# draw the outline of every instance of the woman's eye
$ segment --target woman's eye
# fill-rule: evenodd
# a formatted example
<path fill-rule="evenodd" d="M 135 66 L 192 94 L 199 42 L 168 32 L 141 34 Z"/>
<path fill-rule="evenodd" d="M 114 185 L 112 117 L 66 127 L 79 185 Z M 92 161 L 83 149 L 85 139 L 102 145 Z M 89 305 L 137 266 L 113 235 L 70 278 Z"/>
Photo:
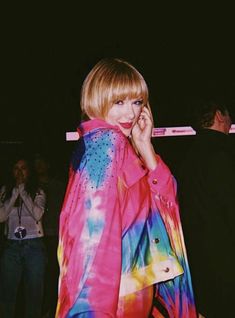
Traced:
<path fill-rule="evenodd" d="M 142 99 L 141 100 L 137 100 L 133 103 L 136 105 L 141 106 L 143 105 L 143 100 Z"/>
<path fill-rule="evenodd" d="M 119 100 L 114 103 L 117 105 L 123 105 L 123 101 L 121 100 Z"/>

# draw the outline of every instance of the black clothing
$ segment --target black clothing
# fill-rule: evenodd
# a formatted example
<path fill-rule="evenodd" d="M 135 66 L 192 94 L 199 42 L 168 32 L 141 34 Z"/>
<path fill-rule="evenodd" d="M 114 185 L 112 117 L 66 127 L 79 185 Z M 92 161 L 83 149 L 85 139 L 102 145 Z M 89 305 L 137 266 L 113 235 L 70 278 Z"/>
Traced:
<path fill-rule="evenodd" d="M 229 143 L 230 139 L 229 136 L 214 130 L 208 129 L 204 129 L 195 136 L 195 141 L 182 163 L 178 179 L 179 193 L 179 200 L 181 211 L 182 222 L 191 271 L 197 306 L 198 311 L 207 318 L 224 317 L 234 317 L 234 305 L 235 301 L 234 284 L 235 283 L 234 266 L 232 261 L 235 245 L 235 170 L 234 161 L 232 155 L 232 150 Z"/>

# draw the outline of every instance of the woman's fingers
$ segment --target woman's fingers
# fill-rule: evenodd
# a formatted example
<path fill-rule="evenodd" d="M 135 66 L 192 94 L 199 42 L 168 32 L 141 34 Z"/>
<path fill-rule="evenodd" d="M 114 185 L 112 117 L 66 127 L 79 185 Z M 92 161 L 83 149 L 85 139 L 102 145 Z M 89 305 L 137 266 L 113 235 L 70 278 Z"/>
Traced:
<path fill-rule="evenodd" d="M 144 119 L 152 122 L 152 117 L 150 111 L 145 107 L 144 107 L 141 112 L 140 117 L 142 119 Z"/>
<path fill-rule="evenodd" d="M 145 107 L 144 107 L 141 112 L 139 117 L 138 124 L 139 124 L 141 129 L 143 129 L 147 126 L 149 127 L 151 126 L 152 128 L 152 117 L 149 110 Z"/>

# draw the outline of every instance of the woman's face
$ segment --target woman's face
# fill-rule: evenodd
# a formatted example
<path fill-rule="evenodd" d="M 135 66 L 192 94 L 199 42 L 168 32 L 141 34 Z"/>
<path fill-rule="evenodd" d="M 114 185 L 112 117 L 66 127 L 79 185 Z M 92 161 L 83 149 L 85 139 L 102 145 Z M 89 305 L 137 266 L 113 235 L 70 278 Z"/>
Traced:
<path fill-rule="evenodd" d="M 133 99 L 129 99 L 127 98 L 123 100 L 117 100 L 112 106 L 108 112 L 108 113 L 105 119 L 109 124 L 118 126 L 123 133 L 124 135 L 129 136 L 131 133 L 133 127 L 137 121 L 141 112 L 143 105 L 143 99 L 141 98 Z"/>
<path fill-rule="evenodd" d="M 18 185 L 22 183 L 25 183 L 29 175 L 29 169 L 26 161 L 24 160 L 20 160 L 18 161 L 17 161 L 13 168 L 13 175 L 16 181 L 16 185 Z"/>

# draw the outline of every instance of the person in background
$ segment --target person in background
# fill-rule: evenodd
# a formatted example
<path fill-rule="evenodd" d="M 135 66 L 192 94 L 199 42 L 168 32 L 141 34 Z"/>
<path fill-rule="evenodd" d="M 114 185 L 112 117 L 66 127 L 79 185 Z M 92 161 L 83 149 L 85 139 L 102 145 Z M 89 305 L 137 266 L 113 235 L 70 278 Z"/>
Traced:
<path fill-rule="evenodd" d="M 194 127 L 197 133 L 194 142 L 183 160 L 178 178 L 179 190 L 179 199 L 183 226 L 194 288 L 197 307 L 202 315 L 209 318 L 233 317 L 235 300 L 234 287 L 235 280 L 232 272 L 233 254 L 235 243 L 235 189 L 234 185 L 235 175 L 235 168 L 229 133 L 232 121 L 228 108 L 223 102 L 215 100 L 202 100 L 196 106 Z"/>
<path fill-rule="evenodd" d="M 0 163 L 0 189 L 1 189 L 5 182 L 4 179 L 4 175 L 6 170 L 6 166 L 4 160 L 1 160 Z M 4 240 L 4 223 L 1 223 L 0 221 L 0 259 L 1 261 L 2 250 L 3 252 Z M 0 317 L 3 317 L 3 312 L 1 298 L 2 300 L 2 297 L 1 292 L 2 294 L 1 283 L 0 285 Z"/>
<path fill-rule="evenodd" d="M 42 219 L 44 232 L 44 239 L 47 251 L 48 259 L 45 276 L 45 287 L 43 311 L 44 315 L 43 317 L 51 318 L 55 318 L 55 313 L 57 301 L 58 288 L 59 266 L 57 258 L 58 235 L 59 229 L 59 217 L 65 190 L 65 184 L 53 175 L 52 169 L 49 157 L 44 154 L 37 153 L 34 158 L 34 166 L 38 183 L 40 187 L 46 193 L 46 203 L 45 212 Z"/>
<path fill-rule="evenodd" d="M 15 310 L 17 297 L 17 293 L 24 294 L 24 306 L 20 306 L 24 312 L 26 318 L 41 318 L 45 266 L 46 262 L 45 248 L 43 238 L 42 218 L 44 211 L 46 198 L 43 190 L 39 188 L 34 178 L 30 162 L 25 156 L 19 156 L 14 161 L 12 165 L 12 174 L 8 178 L 8 183 L 3 186 L 0 191 L 0 222 L 5 222 L 5 231 L 6 239 L 1 259 L 0 275 L 1 285 L 1 301 L 3 309 L 4 318 L 11 318 L 15 317 Z M 17 314 L 18 317 L 23 316 L 22 312 Z M 23 286 L 23 290 L 18 289 Z M 22 286 L 21 281 L 24 281 Z"/>
<path fill-rule="evenodd" d="M 162 317 L 159 308 L 169 317 L 179 318 L 196 317 L 192 287 L 177 203 L 175 179 L 166 165 L 155 151 L 151 142 L 153 123 L 148 97 L 148 88 L 143 76 L 129 63 L 121 59 L 107 58 L 98 62 L 87 76 L 83 84 L 81 95 L 81 108 L 86 117 L 79 128 L 80 137 L 72 158 L 69 179 L 60 217 L 59 245 L 58 250 L 60 270 L 58 303 L 56 318 L 77 317 L 85 318 L 118 317 L 132 318 Z"/>
<path fill-rule="evenodd" d="M 3 177 L 5 177 L 6 167 L 4 160 L 1 160 L 0 163 L 0 189 L 1 189 L 5 182 L 5 178 Z M 0 223 L 0 257 L 1 259 L 2 248 L 3 250 L 4 236 L 4 223 Z M 1 314 L 1 310 L 0 312 Z"/>

